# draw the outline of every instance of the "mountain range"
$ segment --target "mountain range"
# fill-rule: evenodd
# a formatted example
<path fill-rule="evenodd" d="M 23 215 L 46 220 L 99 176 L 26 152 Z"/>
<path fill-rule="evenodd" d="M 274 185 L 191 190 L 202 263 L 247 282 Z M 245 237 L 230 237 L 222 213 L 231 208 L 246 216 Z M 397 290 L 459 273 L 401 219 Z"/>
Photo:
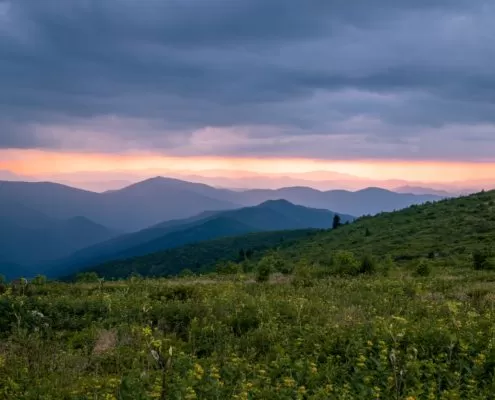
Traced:
<path fill-rule="evenodd" d="M 239 191 L 215 188 L 211 186 L 168 178 L 156 177 L 116 190 L 98 193 L 49 182 L 22 182 L 0 181 L 0 265 L 4 265 L 3 271 L 24 270 L 33 272 L 60 271 L 67 267 L 77 267 L 110 260 L 133 257 L 201 241 L 251 232 L 330 227 L 334 212 L 340 213 L 344 222 L 358 216 L 405 208 L 413 204 L 439 200 L 441 196 L 398 193 L 378 188 L 370 188 L 354 192 L 342 190 L 322 191 L 306 187 L 294 187 L 271 190 L 266 189 Z"/>
<path fill-rule="evenodd" d="M 181 220 L 168 221 L 134 233 L 123 235 L 78 251 L 68 257 L 42 267 L 43 271 L 52 276 L 56 276 L 69 270 L 97 264 L 112 260 L 118 260 L 140 256 L 203 241 L 224 237 L 230 237 L 255 232 L 292 230 L 312 228 L 317 229 L 329 229 L 332 225 L 334 213 L 327 210 L 309 208 L 295 205 L 285 200 L 275 200 L 265 202 L 257 206 L 219 212 L 205 212 L 195 217 Z M 340 215 L 342 224 L 354 220 L 351 215 Z"/>
<path fill-rule="evenodd" d="M 285 199 L 292 203 L 308 207 L 332 210 L 339 213 L 357 216 L 401 209 L 413 204 L 438 200 L 446 196 L 426 194 L 399 193 L 379 188 L 369 188 L 357 191 L 336 190 L 321 191 L 307 187 L 290 187 L 278 189 L 258 189 L 239 191 L 217 188 L 203 184 L 162 177 L 156 177 L 126 187 L 122 189 L 98 193 L 49 182 L 26 182 L 0 181 L 0 199 L 20 204 L 54 218 L 63 219 L 82 216 L 111 229 L 123 232 L 137 231 L 167 220 L 188 218 L 205 211 L 219 211 L 257 205 L 268 200 Z"/>

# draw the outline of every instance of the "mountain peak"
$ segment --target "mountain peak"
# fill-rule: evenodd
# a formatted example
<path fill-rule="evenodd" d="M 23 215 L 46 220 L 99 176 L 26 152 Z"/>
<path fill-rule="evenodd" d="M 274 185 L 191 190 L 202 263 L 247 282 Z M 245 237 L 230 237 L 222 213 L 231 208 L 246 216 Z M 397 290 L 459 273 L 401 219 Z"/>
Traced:
<path fill-rule="evenodd" d="M 270 206 L 295 206 L 294 204 L 287 200 L 283 199 L 272 199 L 274 200 L 269 200 L 265 201 L 258 205 L 259 207 Z"/>

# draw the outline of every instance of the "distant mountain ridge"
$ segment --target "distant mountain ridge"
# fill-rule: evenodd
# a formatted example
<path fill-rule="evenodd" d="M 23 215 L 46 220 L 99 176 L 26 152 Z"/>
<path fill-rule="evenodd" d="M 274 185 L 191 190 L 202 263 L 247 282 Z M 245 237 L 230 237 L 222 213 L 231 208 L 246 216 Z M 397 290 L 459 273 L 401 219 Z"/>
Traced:
<path fill-rule="evenodd" d="M 21 204 L 55 218 L 66 219 L 77 216 L 84 216 L 98 223 L 116 230 L 127 232 L 137 231 L 162 221 L 173 219 L 190 217 L 205 210 L 221 210 L 238 208 L 242 206 L 219 198 L 214 198 L 208 195 L 222 192 L 204 185 L 163 178 L 154 178 L 132 185 L 120 190 L 98 193 L 73 188 L 68 186 L 47 182 L 22 182 L 0 181 L 0 197 Z"/>
<path fill-rule="evenodd" d="M 439 200 L 445 197 L 431 194 L 419 195 L 394 192 L 378 188 L 369 188 L 353 192 L 344 190 L 321 191 L 307 187 L 290 187 L 273 190 L 269 189 L 258 189 L 239 191 L 215 188 L 204 184 L 194 183 L 171 178 L 155 177 L 126 187 L 122 189 L 98 193 L 87 191 L 53 183 L 0 181 L 0 197 L 24 205 L 33 210 L 41 212 L 52 218 L 67 219 L 78 216 L 83 216 L 95 222 L 115 230 L 126 232 L 135 232 L 166 220 L 181 219 L 192 217 L 204 211 L 220 211 L 256 205 L 269 200 L 285 199 L 294 204 L 312 208 L 329 209 L 339 213 L 357 216 L 395 210 L 421 203 Z"/>

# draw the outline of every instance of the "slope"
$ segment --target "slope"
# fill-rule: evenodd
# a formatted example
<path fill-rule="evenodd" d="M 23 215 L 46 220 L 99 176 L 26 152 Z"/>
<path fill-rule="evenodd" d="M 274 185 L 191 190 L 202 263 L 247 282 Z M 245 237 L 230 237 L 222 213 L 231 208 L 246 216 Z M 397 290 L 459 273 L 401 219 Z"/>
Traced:
<path fill-rule="evenodd" d="M 454 264 L 470 263 L 473 252 L 489 249 L 495 241 L 495 190 L 469 196 L 411 207 L 397 212 L 383 213 L 373 217 L 364 217 L 357 220 L 352 225 L 342 227 L 334 231 L 323 232 L 308 241 L 301 241 L 286 249 L 280 255 L 288 261 L 297 261 L 303 258 L 312 263 L 328 264 L 337 250 L 353 251 L 358 257 L 369 252 L 380 257 L 389 255 L 397 261 L 416 261 L 424 257 L 433 258 L 437 263 Z"/>
<path fill-rule="evenodd" d="M 274 248 L 284 248 L 290 246 L 298 239 L 313 237 L 319 231 L 311 229 L 299 230 L 250 233 L 239 236 L 221 238 L 187 245 L 139 257 L 131 258 L 119 261 L 113 261 L 90 267 L 84 271 L 93 271 L 106 279 L 127 277 L 134 273 L 144 276 L 163 276 L 176 275 L 187 268 L 195 273 L 209 272 L 221 261 L 240 261 L 240 253 L 247 253 L 254 259 L 258 259 L 264 251 Z"/>
<path fill-rule="evenodd" d="M 332 231 L 327 230 L 314 232 L 308 237 L 302 235 L 285 247 L 277 243 L 273 246 L 266 246 L 263 251 L 272 251 L 275 247 L 279 248 L 278 257 L 287 264 L 296 264 L 302 261 L 324 267 L 333 265 L 335 254 L 340 251 L 351 251 L 357 258 L 369 253 L 380 258 L 389 256 L 399 263 L 417 263 L 420 259 L 427 258 L 438 265 L 452 266 L 472 264 L 472 254 L 478 251 L 484 252 L 490 249 L 495 241 L 495 190 L 460 198 L 443 200 L 438 202 L 412 206 L 400 211 L 380 214 L 372 217 L 361 217 L 351 224 Z M 180 257 L 187 258 L 188 251 L 183 247 L 170 252 L 155 253 L 145 257 L 106 264 L 93 269 L 106 276 L 112 276 L 112 270 L 118 271 L 118 276 L 122 276 L 131 271 L 137 271 L 143 274 L 151 273 L 155 275 L 180 271 L 180 268 L 192 268 L 189 262 L 177 262 Z M 210 271 L 215 263 L 197 256 L 207 247 L 212 245 L 212 241 L 196 244 L 194 261 L 199 263 L 194 270 Z M 215 261 L 223 259 L 225 254 L 233 254 L 227 247 L 230 243 L 222 239 L 221 244 L 227 246 L 222 250 L 220 245 L 215 253 Z M 246 236 L 228 239 L 243 241 Z M 301 231 L 286 231 L 287 236 Z M 176 263 L 176 268 L 170 263 Z"/>
<path fill-rule="evenodd" d="M 121 236 L 77 252 L 68 258 L 57 262 L 48 267 L 52 275 L 65 270 L 98 264 L 107 261 L 138 256 L 188 244 L 225 236 L 232 236 L 250 232 L 314 228 L 330 228 L 334 213 L 327 210 L 312 209 L 294 205 L 284 200 L 269 201 L 257 206 L 221 212 L 204 212 L 197 216 L 183 220 L 168 221 L 138 232 Z M 352 220 L 352 216 L 342 215 L 343 222 Z"/>

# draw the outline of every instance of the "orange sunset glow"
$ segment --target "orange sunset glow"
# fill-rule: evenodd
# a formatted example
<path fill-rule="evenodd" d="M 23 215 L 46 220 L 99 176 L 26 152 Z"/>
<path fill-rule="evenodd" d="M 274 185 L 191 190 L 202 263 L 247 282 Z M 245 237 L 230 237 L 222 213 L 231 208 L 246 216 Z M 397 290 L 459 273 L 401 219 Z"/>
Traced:
<path fill-rule="evenodd" d="M 223 171 L 224 175 L 235 175 L 239 171 L 261 174 L 279 174 L 306 173 L 326 171 L 352 175 L 357 177 L 377 180 L 400 179 L 415 181 L 444 183 L 468 180 L 488 180 L 495 177 L 495 163 L 440 162 L 430 161 L 372 160 L 322 160 L 295 158 L 180 157 L 172 157 L 150 153 L 106 154 L 94 153 L 72 153 L 35 150 L 2 150 L 0 154 L 0 170 L 8 170 L 18 174 L 39 178 L 53 173 L 100 172 L 142 172 L 160 174 L 182 172 L 186 171 L 200 175 L 213 171 Z"/>

